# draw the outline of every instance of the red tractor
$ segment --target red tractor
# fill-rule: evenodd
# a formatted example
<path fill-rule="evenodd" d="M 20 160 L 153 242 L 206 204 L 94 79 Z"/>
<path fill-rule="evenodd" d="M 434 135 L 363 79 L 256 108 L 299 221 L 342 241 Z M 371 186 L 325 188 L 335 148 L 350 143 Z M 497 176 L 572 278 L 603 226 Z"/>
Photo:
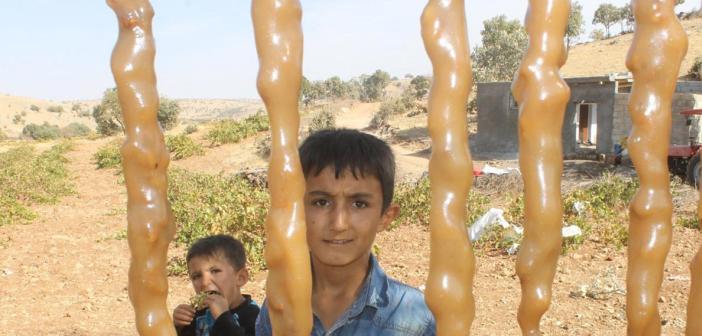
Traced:
<path fill-rule="evenodd" d="M 670 171 L 676 174 L 685 176 L 688 183 L 696 187 L 699 185 L 700 171 L 700 149 L 702 145 L 697 142 L 697 134 L 692 134 L 692 115 L 702 115 L 702 109 L 693 109 L 679 112 L 686 117 L 686 124 L 688 127 L 688 135 L 689 143 L 685 145 L 681 145 L 671 144 L 669 148 L 668 161 Z"/>

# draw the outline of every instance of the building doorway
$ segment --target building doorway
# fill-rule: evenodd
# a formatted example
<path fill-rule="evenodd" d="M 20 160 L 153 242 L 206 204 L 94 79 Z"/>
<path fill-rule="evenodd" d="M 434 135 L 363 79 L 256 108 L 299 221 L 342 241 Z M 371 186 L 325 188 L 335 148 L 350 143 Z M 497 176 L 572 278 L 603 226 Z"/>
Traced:
<path fill-rule="evenodd" d="M 597 104 L 593 103 L 580 103 L 576 105 L 576 114 L 575 118 L 576 128 L 576 141 L 580 147 L 594 147 L 597 142 Z"/>

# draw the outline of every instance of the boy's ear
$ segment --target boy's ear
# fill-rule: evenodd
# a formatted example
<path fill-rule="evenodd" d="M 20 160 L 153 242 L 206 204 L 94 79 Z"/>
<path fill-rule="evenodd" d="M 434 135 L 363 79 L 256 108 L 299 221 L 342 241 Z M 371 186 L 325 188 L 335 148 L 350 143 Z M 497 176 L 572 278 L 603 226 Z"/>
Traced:
<path fill-rule="evenodd" d="M 239 270 L 236 275 L 236 282 L 239 287 L 241 287 L 245 285 L 249 280 L 249 275 L 248 268 L 245 266 Z"/>
<path fill-rule="evenodd" d="M 381 224 L 378 228 L 377 232 L 383 231 L 387 229 L 399 214 L 400 210 L 400 206 L 395 203 L 391 203 L 385 211 L 381 216 Z"/>

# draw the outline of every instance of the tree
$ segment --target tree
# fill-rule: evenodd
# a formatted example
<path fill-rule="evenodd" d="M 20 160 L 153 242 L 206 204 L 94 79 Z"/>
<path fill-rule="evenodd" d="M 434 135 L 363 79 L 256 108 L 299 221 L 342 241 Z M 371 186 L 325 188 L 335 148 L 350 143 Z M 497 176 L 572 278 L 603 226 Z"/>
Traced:
<path fill-rule="evenodd" d="M 483 30 L 481 33 L 482 39 L 482 44 L 474 48 L 473 55 L 473 64 L 475 77 L 477 82 L 498 81 L 510 81 L 517 69 L 528 44 L 528 38 L 525 29 L 518 20 L 508 20 L 505 15 L 500 15 L 485 21 Z"/>
<path fill-rule="evenodd" d="M 676 6 L 683 4 L 685 1 L 686 0 L 676 0 L 675 5 Z"/>
<path fill-rule="evenodd" d="M 574 1 L 571 6 L 568 22 L 565 35 L 566 35 L 566 46 L 570 49 L 571 42 L 577 39 L 584 31 L 584 25 L 582 11 L 582 6 L 578 1 Z"/>
<path fill-rule="evenodd" d="M 632 27 L 634 23 L 634 18 L 633 13 L 629 4 L 626 4 L 620 8 L 619 9 L 619 16 L 621 27 L 622 32 L 630 32 Z"/>
<path fill-rule="evenodd" d="M 373 102 L 378 100 L 383 97 L 384 93 L 385 86 L 389 83 L 391 76 L 387 72 L 380 70 L 376 70 L 374 74 L 363 79 L 362 82 L 361 100 L 365 102 Z"/>
<path fill-rule="evenodd" d="M 420 75 L 415 77 L 410 81 L 410 85 L 414 91 L 415 98 L 421 100 L 428 92 L 431 84 L 428 78 Z"/>
<path fill-rule="evenodd" d="M 109 136 L 121 131 L 123 131 L 124 127 L 121 113 L 121 109 L 119 105 L 116 88 L 110 88 L 105 91 L 100 104 L 94 107 L 93 112 L 93 118 L 95 119 L 97 126 L 97 132 L 100 134 Z"/>
<path fill-rule="evenodd" d="M 100 104 L 94 107 L 92 114 L 97 124 L 97 133 L 104 135 L 112 135 L 124 130 L 124 124 L 122 116 L 121 108 L 119 104 L 116 88 L 109 88 L 104 93 Z M 161 97 L 159 107 L 157 114 L 157 119 L 163 129 L 170 129 L 176 125 L 181 109 L 177 101 L 169 99 L 165 97 Z"/>
<path fill-rule="evenodd" d="M 163 129 L 167 130 L 171 129 L 177 125 L 178 121 L 178 117 L 182 111 L 180 106 L 177 101 L 161 96 L 160 101 L 159 108 L 157 114 L 157 119 Z"/>
<path fill-rule="evenodd" d="M 612 4 L 606 3 L 600 5 L 594 13 L 593 24 L 602 24 L 605 28 L 607 38 L 611 37 L 610 32 L 610 27 L 615 23 L 620 21 L 621 16 L 620 9 Z"/>
<path fill-rule="evenodd" d="M 341 79 L 341 78 L 337 76 L 333 76 L 324 81 L 323 85 L 326 98 L 337 99 L 345 98 L 348 93 L 348 89 L 345 84 Z"/>
<path fill-rule="evenodd" d="M 301 85 L 299 97 L 299 101 L 303 103 L 306 107 L 307 106 L 311 103 L 312 99 L 312 85 L 310 81 L 304 76 L 303 76 L 301 81 Z"/>

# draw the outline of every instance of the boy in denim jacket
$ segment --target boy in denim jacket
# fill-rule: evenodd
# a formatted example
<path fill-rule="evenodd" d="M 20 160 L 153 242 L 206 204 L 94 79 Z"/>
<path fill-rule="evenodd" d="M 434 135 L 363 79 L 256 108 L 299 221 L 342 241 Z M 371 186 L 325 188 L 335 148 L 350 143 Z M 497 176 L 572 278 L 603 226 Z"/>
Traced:
<path fill-rule="evenodd" d="M 418 290 L 388 277 L 380 266 L 371 252 L 376 233 L 387 228 L 399 212 L 399 206 L 392 203 L 394 188 L 395 165 L 393 153 L 387 144 L 374 136 L 348 129 L 323 130 L 308 137 L 300 147 L 300 158 L 306 181 L 305 212 L 313 277 L 312 304 L 314 316 L 312 335 L 382 335 L 386 336 L 403 335 L 435 335 L 435 321 L 424 301 L 423 294 Z M 265 301 L 256 324 L 256 335 L 273 335 Z"/>

